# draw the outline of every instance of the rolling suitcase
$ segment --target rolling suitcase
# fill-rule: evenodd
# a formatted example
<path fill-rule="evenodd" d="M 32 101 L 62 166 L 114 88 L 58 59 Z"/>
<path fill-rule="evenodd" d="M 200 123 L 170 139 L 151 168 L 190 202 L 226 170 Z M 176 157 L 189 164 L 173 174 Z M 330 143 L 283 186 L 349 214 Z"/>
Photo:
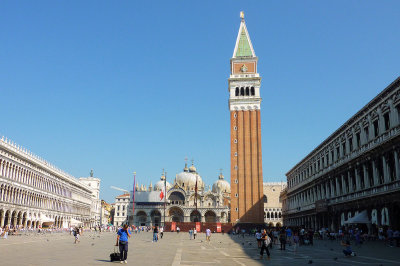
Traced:
<path fill-rule="evenodd" d="M 114 246 L 114 252 L 110 254 L 110 260 L 111 262 L 116 261 L 120 261 L 120 254 L 118 251 L 117 253 Z"/>

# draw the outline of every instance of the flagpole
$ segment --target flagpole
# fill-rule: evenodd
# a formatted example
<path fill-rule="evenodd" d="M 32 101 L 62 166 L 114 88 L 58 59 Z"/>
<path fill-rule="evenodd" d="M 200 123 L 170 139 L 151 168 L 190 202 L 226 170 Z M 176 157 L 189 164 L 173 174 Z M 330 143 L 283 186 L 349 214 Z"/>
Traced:
<path fill-rule="evenodd" d="M 166 208 L 166 198 L 167 194 L 166 189 L 166 184 L 167 172 L 165 172 L 164 185 L 164 189 L 165 193 L 164 198 L 164 224 L 163 229 L 165 229 L 165 224 Z"/>
<path fill-rule="evenodd" d="M 136 181 L 136 172 L 133 172 L 134 176 L 133 190 L 132 194 L 133 192 L 132 199 L 132 222 L 134 225 L 134 216 L 135 200 L 135 187 L 136 183 L 135 185 Z"/>

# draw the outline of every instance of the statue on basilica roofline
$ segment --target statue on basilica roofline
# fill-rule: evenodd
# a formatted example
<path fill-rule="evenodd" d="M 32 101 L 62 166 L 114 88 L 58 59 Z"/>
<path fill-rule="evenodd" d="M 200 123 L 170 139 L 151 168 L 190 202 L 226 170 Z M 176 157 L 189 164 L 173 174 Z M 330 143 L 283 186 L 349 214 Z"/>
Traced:
<path fill-rule="evenodd" d="M 90 173 L 90 177 L 93 177 L 94 176 L 93 169 L 91 169 Z"/>

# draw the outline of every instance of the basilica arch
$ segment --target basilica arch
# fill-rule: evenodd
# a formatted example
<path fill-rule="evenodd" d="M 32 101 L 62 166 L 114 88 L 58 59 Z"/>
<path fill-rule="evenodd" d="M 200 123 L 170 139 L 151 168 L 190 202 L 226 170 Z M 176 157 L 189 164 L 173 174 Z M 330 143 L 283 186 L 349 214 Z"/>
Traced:
<path fill-rule="evenodd" d="M 153 226 L 160 226 L 162 221 L 161 220 L 161 216 L 162 218 L 160 211 L 157 210 L 153 210 L 150 215 L 151 219 L 151 222 Z"/>
<path fill-rule="evenodd" d="M 209 210 L 205 213 L 204 217 L 205 215 L 205 222 L 209 223 L 213 223 L 217 222 L 216 215 L 214 211 Z"/>
<path fill-rule="evenodd" d="M 193 210 L 190 215 L 190 222 L 201 222 L 201 215 L 199 211 L 195 210 Z"/>
<path fill-rule="evenodd" d="M 146 212 L 142 211 L 138 211 L 136 215 L 137 223 L 139 226 L 145 226 L 147 221 L 147 216 Z"/>
<path fill-rule="evenodd" d="M 175 206 L 169 209 L 169 213 L 170 221 L 173 222 L 183 222 L 184 220 L 184 213 L 182 209 L 178 207 Z"/>

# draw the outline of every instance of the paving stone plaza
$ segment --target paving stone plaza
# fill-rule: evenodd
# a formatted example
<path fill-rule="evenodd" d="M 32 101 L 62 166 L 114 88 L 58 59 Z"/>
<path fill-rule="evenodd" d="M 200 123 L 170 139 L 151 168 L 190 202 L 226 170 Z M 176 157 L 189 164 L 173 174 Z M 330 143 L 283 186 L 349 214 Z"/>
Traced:
<path fill-rule="evenodd" d="M 164 238 L 155 243 L 151 242 L 152 236 L 151 231 L 138 234 L 133 234 L 129 242 L 128 265 L 247 265 L 374 265 L 400 265 L 400 249 L 395 247 L 391 248 L 386 246 L 380 241 L 366 243 L 361 247 L 352 248 L 357 252 L 357 257 L 344 258 L 339 241 L 315 241 L 314 246 L 301 246 L 298 250 L 298 254 L 294 254 L 292 247 L 287 247 L 287 251 L 280 251 L 276 245 L 271 251 L 271 259 L 260 260 L 254 237 L 247 236 L 242 237 L 217 234 L 213 234 L 210 243 L 205 243 L 205 234 L 199 234 L 196 240 L 189 240 L 189 233 L 165 233 Z M 73 244 L 73 237 L 66 233 L 57 233 L 49 235 L 11 236 L 6 240 L 0 238 L 1 265 L 107 265 L 114 264 L 109 261 L 109 255 L 113 250 L 116 238 L 114 233 L 107 232 L 99 234 L 87 233 L 83 235 L 79 244 Z"/>

